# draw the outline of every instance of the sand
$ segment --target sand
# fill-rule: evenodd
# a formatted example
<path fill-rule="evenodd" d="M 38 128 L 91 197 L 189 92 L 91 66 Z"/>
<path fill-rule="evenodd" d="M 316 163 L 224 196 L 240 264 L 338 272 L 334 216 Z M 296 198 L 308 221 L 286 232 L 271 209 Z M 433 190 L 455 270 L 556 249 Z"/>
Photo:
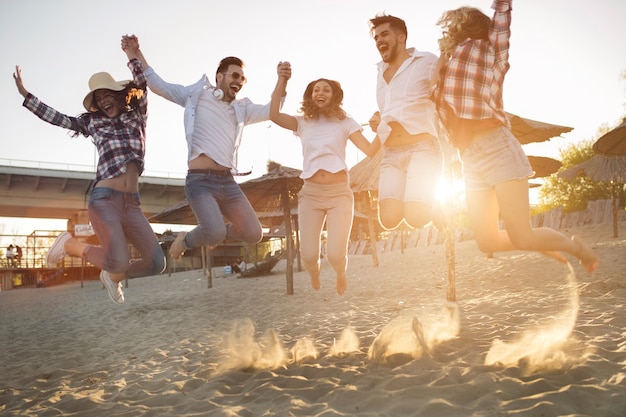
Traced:
<path fill-rule="evenodd" d="M 572 268 L 535 253 L 509 252 L 488 259 L 471 241 L 456 244 L 456 303 L 446 301 L 445 249 L 444 245 L 380 254 L 380 266 L 374 269 L 371 256 L 350 257 L 347 293 L 338 297 L 330 268 L 324 262 L 321 291 L 311 290 L 305 271 L 294 274 L 294 295 L 287 295 L 283 264 L 278 265 L 271 276 L 255 278 L 214 277 L 211 290 L 200 270 L 131 280 L 123 307 L 112 304 L 99 282 L 72 283 L 56 287 L 17 289 L 0 293 L 0 416 L 421 416 L 626 416 L 626 239 L 612 237 L 612 224 L 564 230 L 565 234 L 579 233 L 597 250 L 602 263 L 594 275 L 587 274 L 572 258 Z M 626 221 L 621 221 L 620 234 L 626 235 Z"/>

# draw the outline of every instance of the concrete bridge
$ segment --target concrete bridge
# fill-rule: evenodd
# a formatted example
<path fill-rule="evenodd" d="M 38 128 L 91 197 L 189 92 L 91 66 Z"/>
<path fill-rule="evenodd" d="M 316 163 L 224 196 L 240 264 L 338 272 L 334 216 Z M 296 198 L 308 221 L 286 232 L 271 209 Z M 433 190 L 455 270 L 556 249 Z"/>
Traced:
<path fill-rule="evenodd" d="M 79 216 L 84 218 L 86 211 L 90 192 L 95 180 L 94 167 L 86 166 L 0 159 L 0 217 L 15 217 L 77 220 Z M 153 176 L 148 172 L 141 175 L 139 184 L 142 206 L 147 218 L 185 199 L 184 186 L 184 174 L 172 175 L 165 173 L 159 173 L 165 176 Z"/>

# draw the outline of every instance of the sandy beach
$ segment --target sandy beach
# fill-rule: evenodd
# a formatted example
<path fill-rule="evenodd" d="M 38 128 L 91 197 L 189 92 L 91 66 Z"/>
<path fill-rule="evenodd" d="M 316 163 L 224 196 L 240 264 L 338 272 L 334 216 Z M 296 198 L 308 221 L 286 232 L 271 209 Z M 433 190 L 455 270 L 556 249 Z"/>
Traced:
<path fill-rule="evenodd" d="M 581 234 L 597 251 L 602 262 L 597 272 L 590 276 L 572 259 L 571 267 L 534 253 L 510 252 L 489 259 L 478 251 L 473 240 L 456 244 L 456 303 L 446 301 L 445 245 L 379 254 L 380 267 L 373 268 L 371 256 L 351 256 L 348 271 L 348 291 L 338 297 L 330 268 L 324 262 L 321 291 L 311 290 L 305 271 L 294 274 L 294 295 L 286 295 L 284 262 L 276 267 L 272 276 L 253 278 L 215 277 L 211 289 L 200 270 L 131 280 L 123 307 L 112 304 L 99 282 L 74 283 L 48 288 L 29 288 L 0 292 L 0 414 L 4 416 L 409 416 L 449 417 L 460 416 L 626 416 L 626 238 L 626 221 L 620 221 L 620 238 L 613 238 L 612 224 L 588 226 L 562 231 Z"/>

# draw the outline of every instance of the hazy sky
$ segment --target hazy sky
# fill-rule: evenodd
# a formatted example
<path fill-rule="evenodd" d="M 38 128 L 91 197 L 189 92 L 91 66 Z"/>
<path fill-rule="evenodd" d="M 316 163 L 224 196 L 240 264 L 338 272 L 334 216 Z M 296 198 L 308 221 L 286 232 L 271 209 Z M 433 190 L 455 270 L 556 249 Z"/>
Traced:
<path fill-rule="evenodd" d="M 345 89 L 344 109 L 357 120 L 365 124 L 375 109 L 376 64 L 380 58 L 369 33 L 368 19 L 382 11 L 404 18 L 408 25 L 408 45 L 436 53 L 440 29 L 435 23 L 444 10 L 470 4 L 491 15 L 491 1 L 437 0 L 374 1 L 370 0 L 246 0 L 217 2 L 212 0 L 152 0 L 89 2 L 82 0 L 0 0 L 0 25 L 1 47 L 0 110 L 4 135 L 0 163 L 21 164 L 19 160 L 92 166 L 96 152 L 87 138 L 72 139 L 63 129 L 41 122 L 23 107 L 12 78 L 15 64 L 21 65 L 26 88 L 52 107 L 71 116 L 83 112 L 82 101 L 88 90 L 87 81 L 94 72 L 108 71 L 118 79 L 129 79 L 125 55 L 120 48 L 121 34 L 136 34 L 148 61 L 165 80 L 186 85 L 196 81 L 207 72 L 213 81 L 216 65 L 224 56 L 235 55 L 245 60 L 248 83 L 238 95 L 260 103 L 268 102 L 276 80 L 276 64 L 283 59 L 292 62 L 293 73 L 284 110 L 295 115 L 307 82 L 322 77 L 337 79 Z M 624 115 L 626 83 L 621 77 L 626 68 L 626 3 L 622 0 L 599 0 L 592 2 L 574 2 L 570 0 L 516 0 L 513 5 L 510 69 L 505 82 L 505 110 L 520 116 L 575 128 L 564 138 L 526 148 L 528 154 L 555 157 L 565 144 L 593 137 L 601 124 L 615 125 Z M 150 97 L 146 165 L 148 173 L 167 172 L 182 176 L 186 169 L 186 153 L 181 108 L 151 93 Z M 239 157 L 241 170 L 253 169 L 253 174 L 243 180 L 263 175 L 268 158 L 301 169 L 301 151 L 299 140 L 289 132 L 267 122 L 247 127 Z M 350 143 L 349 167 L 364 158 Z M 373 139 L 373 133 L 366 127 L 365 136 Z"/>

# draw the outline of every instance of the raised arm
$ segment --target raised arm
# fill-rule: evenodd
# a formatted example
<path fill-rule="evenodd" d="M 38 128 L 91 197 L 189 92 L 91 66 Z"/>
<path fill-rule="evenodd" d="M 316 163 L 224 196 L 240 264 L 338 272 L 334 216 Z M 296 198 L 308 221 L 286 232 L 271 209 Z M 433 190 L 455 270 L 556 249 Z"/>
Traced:
<path fill-rule="evenodd" d="M 25 98 L 26 98 L 29 92 L 26 90 L 23 84 L 21 73 L 21 68 L 17 65 L 16 65 L 14 74 L 13 75 L 14 80 L 19 93 Z"/>
<path fill-rule="evenodd" d="M 16 65 L 16 69 L 13 75 L 18 91 L 25 99 L 22 105 L 42 120 L 53 125 L 59 126 L 73 131 L 76 135 L 81 134 L 85 136 L 90 136 L 83 117 L 73 117 L 63 114 L 42 102 L 36 97 L 28 92 L 25 88 L 23 84 L 22 76 L 20 67 Z"/>
<path fill-rule="evenodd" d="M 289 62 L 280 62 L 277 66 L 277 71 L 278 77 L 276 86 L 274 92 L 273 90 L 270 106 L 270 118 L 273 122 L 282 127 L 293 131 L 297 131 L 297 119 L 290 115 L 281 112 L 280 110 L 282 98 L 285 96 L 287 82 L 291 76 L 291 68 Z"/>
<path fill-rule="evenodd" d="M 134 35 L 123 35 L 121 42 L 121 47 L 126 53 L 129 60 L 137 59 L 141 64 L 147 84 L 151 91 L 160 96 L 181 106 L 185 106 L 186 101 L 189 95 L 189 91 L 187 87 L 181 85 L 168 83 L 159 77 L 149 65 L 140 48 L 138 38 Z M 203 80 L 201 80 L 197 83 L 202 84 Z"/>
<path fill-rule="evenodd" d="M 138 38 L 134 35 L 122 35 L 121 45 L 122 49 L 126 54 L 129 60 L 138 59 L 142 65 L 144 72 L 149 66 L 140 48 Z"/>

